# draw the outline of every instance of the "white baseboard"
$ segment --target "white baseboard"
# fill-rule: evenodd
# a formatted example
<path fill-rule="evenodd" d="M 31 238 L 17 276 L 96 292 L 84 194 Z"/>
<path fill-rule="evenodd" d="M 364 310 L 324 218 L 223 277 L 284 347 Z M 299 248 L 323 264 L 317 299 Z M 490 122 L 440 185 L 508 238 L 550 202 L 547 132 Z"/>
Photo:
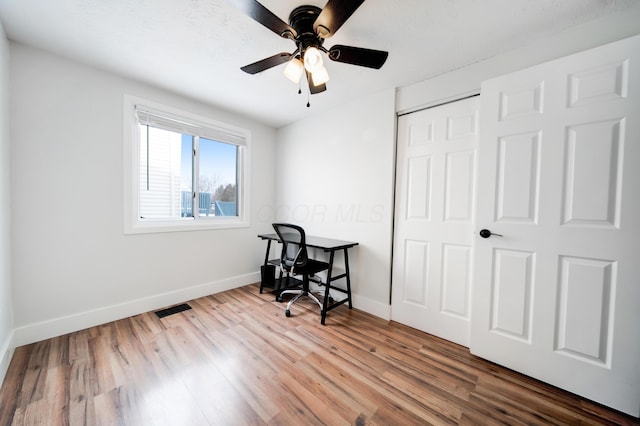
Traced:
<path fill-rule="evenodd" d="M 16 328 L 13 333 L 13 338 L 8 346 L 12 348 L 73 332 L 109 322 L 165 307 L 185 302 L 190 300 L 257 282 L 261 279 L 259 272 L 255 272 L 218 281 L 206 283 L 174 291 L 156 295 L 119 304 L 57 318 Z"/>
<path fill-rule="evenodd" d="M 14 331 L 11 331 L 9 335 L 3 343 L 0 349 L 0 386 L 3 382 L 5 377 L 14 352 L 15 347 L 12 343 L 14 339 Z"/>
<path fill-rule="evenodd" d="M 360 310 L 381 318 L 388 321 L 391 317 L 391 309 L 390 305 L 379 302 L 356 294 L 352 294 L 353 306 Z"/>
<path fill-rule="evenodd" d="M 391 306 L 387 304 L 379 302 L 352 292 L 352 302 L 353 308 L 360 310 L 388 321 L 391 317 Z M 320 294 L 324 294 L 324 288 L 312 283 L 311 290 L 316 291 Z M 337 293 L 331 290 L 331 294 L 335 300 L 340 300 L 345 297 L 342 293 Z"/>

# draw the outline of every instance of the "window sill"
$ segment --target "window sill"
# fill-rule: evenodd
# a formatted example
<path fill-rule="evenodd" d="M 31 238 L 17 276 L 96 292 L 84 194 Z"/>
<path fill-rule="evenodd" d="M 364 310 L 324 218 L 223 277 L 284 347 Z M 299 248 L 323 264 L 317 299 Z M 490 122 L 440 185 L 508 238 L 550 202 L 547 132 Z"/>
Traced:
<path fill-rule="evenodd" d="M 249 221 L 243 221 L 236 217 L 231 218 L 217 219 L 211 219 L 201 218 L 197 221 L 188 218 L 184 219 L 168 220 L 155 220 L 151 219 L 145 220 L 137 220 L 125 226 L 124 234 L 134 234 L 157 233 L 174 232 L 197 231 L 223 229 L 246 228 L 250 226 Z"/>

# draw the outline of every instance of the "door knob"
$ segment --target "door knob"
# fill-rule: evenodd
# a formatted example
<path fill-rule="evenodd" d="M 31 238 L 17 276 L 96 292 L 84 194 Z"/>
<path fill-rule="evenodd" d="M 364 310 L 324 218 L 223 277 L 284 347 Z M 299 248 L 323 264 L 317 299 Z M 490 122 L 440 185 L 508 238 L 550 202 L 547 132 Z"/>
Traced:
<path fill-rule="evenodd" d="M 480 229 L 479 235 L 483 238 L 488 238 L 492 236 L 496 236 L 501 237 L 504 235 L 493 233 L 487 229 L 482 229 L 481 231 Z"/>

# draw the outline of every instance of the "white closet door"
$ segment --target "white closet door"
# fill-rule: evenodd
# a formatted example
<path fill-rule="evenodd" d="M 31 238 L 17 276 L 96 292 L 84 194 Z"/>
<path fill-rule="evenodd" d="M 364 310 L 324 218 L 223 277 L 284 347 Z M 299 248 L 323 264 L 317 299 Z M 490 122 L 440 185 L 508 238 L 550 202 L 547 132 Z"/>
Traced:
<path fill-rule="evenodd" d="M 429 333 L 463 345 L 468 346 L 469 335 L 471 276 L 474 233 L 473 227 L 478 116 L 478 98 L 476 97 L 406 115 L 399 118 L 398 131 L 397 169 L 392 296 L 392 319 Z"/>
<path fill-rule="evenodd" d="M 476 232 L 483 228 L 500 235 L 483 238 L 476 234 L 470 350 L 477 355 L 637 417 L 640 413 L 640 37 L 635 37 L 494 79 L 482 85 Z"/>

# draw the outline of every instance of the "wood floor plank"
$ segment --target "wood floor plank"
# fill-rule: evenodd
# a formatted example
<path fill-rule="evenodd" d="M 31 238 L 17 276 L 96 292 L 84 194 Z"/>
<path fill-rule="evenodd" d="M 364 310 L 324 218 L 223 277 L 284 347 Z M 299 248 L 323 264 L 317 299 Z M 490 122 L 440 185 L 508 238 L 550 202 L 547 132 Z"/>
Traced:
<path fill-rule="evenodd" d="M 24 380 L 28 364 L 28 352 L 29 346 L 17 347 L 9 364 L 7 375 L 11 377 L 5 380 L 0 390 L 0 425 L 10 425 L 15 414 L 21 412 L 22 408 L 19 403 L 24 385 Z"/>
<path fill-rule="evenodd" d="M 314 382 L 306 382 L 298 379 L 305 373 L 292 367 L 291 369 L 282 371 L 278 376 L 278 381 L 286 391 L 284 394 L 288 396 L 288 401 L 295 401 L 299 403 L 297 411 L 305 410 L 305 419 L 312 418 L 321 424 L 340 425 L 349 425 L 353 417 L 359 413 L 352 412 L 351 408 L 344 410 L 340 410 L 336 400 L 333 398 L 326 398 L 326 389 L 320 383 Z"/>
<path fill-rule="evenodd" d="M 90 382 L 92 386 L 94 396 L 106 393 L 117 387 L 114 376 L 118 373 L 112 370 L 110 359 L 111 358 L 110 347 L 102 334 L 89 340 L 89 353 L 91 361 L 90 366 L 90 371 L 91 377 Z"/>
<path fill-rule="evenodd" d="M 308 300 L 295 304 L 290 319 L 284 316 L 284 304 L 276 302 L 272 293 L 260 293 L 256 284 L 188 301 L 192 309 L 161 318 L 150 312 L 17 348 L 0 391 L 0 425 L 183 425 L 423 425 L 427 424 L 494 425 L 566 425 L 583 424 L 640 425 L 640 421 L 471 355 L 468 349 L 394 322 L 390 322 L 344 306 L 330 312 L 326 326 L 320 326 L 318 305 Z"/>
<path fill-rule="evenodd" d="M 213 367 L 209 364 L 202 365 L 193 366 L 181 372 L 179 379 L 186 387 L 197 405 L 209 424 L 230 425 L 236 424 L 243 425 L 263 423 L 259 416 L 251 407 L 243 397 L 225 377 L 217 367 Z"/>

